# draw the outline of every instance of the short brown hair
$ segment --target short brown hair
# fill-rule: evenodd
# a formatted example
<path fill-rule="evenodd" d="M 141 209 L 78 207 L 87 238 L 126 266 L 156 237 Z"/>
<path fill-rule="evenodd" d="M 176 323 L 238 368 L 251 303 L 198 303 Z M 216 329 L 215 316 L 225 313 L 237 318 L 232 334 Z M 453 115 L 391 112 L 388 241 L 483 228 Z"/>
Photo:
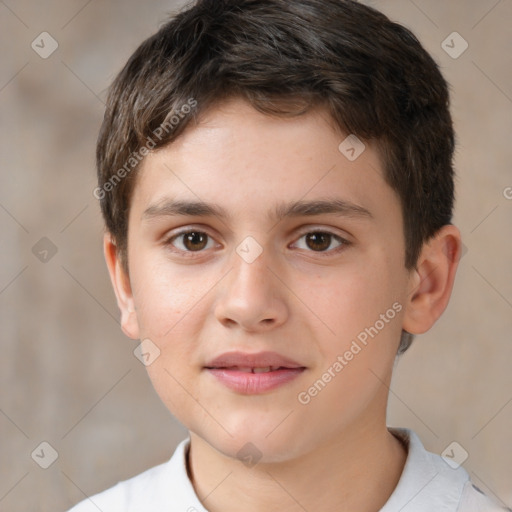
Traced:
<path fill-rule="evenodd" d="M 411 32 L 374 9 L 351 0 L 199 0 L 174 17 L 135 51 L 110 88 L 106 111 L 97 146 L 98 187 L 94 195 L 99 198 L 107 229 L 113 236 L 122 260 L 126 262 L 128 219 L 132 191 L 138 165 L 148 151 L 162 147 L 173 141 L 199 114 L 226 97 L 242 97 L 261 112 L 274 115 L 298 115 L 318 106 L 325 107 L 342 130 L 363 140 L 375 140 L 380 150 L 386 182 L 397 192 L 401 202 L 406 245 L 405 266 L 413 269 L 423 244 L 443 226 L 451 222 L 454 196 L 453 169 L 454 134 L 449 108 L 448 86 L 434 61 Z M 413 337 L 404 331 L 399 352 L 406 351 Z"/>

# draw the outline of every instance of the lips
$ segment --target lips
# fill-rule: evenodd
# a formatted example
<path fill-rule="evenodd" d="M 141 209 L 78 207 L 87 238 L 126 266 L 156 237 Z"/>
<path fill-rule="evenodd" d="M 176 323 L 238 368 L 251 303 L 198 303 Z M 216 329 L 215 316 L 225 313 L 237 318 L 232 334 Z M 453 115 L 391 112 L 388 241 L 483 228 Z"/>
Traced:
<path fill-rule="evenodd" d="M 273 352 L 262 352 L 254 354 L 238 352 L 229 352 L 216 357 L 205 365 L 205 369 L 226 387 L 240 394 L 259 394 L 270 391 L 291 381 L 300 375 L 306 368 L 297 362 Z"/>
<path fill-rule="evenodd" d="M 238 368 L 240 371 L 256 369 L 271 369 L 275 370 L 279 368 L 302 368 L 302 365 L 275 352 L 261 352 L 257 353 L 227 352 L 215 358 L 205 365 L 206 368 Z"/>
<path fill-rule="evenodd" d="M 246 367 L 233 366 L 229 367 L 225 367 L 225 369 L 232 370 L 237 370 L 241 372 L 248 373 L 266 373 L 272 371 L 276 371 L 276 370 L 284 368 L 285 367 L 278 366 L 256 367 Z"/>

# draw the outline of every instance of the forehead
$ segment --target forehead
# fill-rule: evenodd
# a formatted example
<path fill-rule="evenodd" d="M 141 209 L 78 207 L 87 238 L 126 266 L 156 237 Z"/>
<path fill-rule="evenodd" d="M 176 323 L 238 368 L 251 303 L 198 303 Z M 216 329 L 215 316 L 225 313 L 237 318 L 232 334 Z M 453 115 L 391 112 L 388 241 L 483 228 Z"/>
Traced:
<path fill-rule="evenodd" d="M 379 153 L 372 144 L 360 142 L 337 128 L 328 113 L 322 108 L 313 109 L 300 116 L 278 117 L 260 113 L 243 100 L 232 99 L 210 109 L 201 116 L 197 124 L 191 124 L 179 138 L 164 148 L 147 156 L 141 167 L 133 195 L 133 206 L 140 214 L 150 207 L 172 199 L 221 204 L 226 213 L 251 212 L 260 216 L 263 211 L 283 209 L 283 203 L 317 199 L 343 199 L 371 212 L 397 201 L 397 197 L 384 180 Z"/>

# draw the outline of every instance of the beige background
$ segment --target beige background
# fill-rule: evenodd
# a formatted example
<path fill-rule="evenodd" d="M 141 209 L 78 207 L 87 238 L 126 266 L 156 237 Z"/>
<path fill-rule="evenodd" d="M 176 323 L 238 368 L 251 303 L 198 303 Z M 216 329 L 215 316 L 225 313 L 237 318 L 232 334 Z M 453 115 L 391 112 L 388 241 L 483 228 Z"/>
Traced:
<path fill-rule="evenodd" d="M 186 433 L 159 402 L 146 377 L 144 368 L 132 354 L 136 344 L 123 336 L 101 252 L 102 223 L 92 191 L 95 185 L 94 145 L 103 110 L 106 86 L 142 39 L 153 33 L 179 1 L 63 0 L 0 0 L 0 224 L 1 228 L 0 305 L 1 352 L 0 363 L 0 511 L 62 511 L 78 501 L 167 458 Z M 512 507 L 512 409 L 511 342 L 512 323 L 511 236 L 512 192 L 512 142 L 512 0 L 429 1 L 395 0 L 369 2 L 412 29 L 435 56 L 452 86 L 454 117 L 458 134 L 458 197 L 455 220 L 462 232 L 467 251 L 461 262 L 453 299 L 444 317 L 430 333 L 420 338 L 398 364 L 391 391 L 389 424 L 414 428 L 430 450 L 441 453 L 454 439 L 470 454 L 464 465 L 478 486 Z M 48 441 L 60 455 L 50 469 L 42 470 L 30 456 L 42 441 Z M 48 59 L 41 59 L 30 44 L 44 30 L 57 39 L 59 47 Z M 450 57 L 440 45 L 451 32 L 458 31 L 470 46 L 457 60 Z M 59 251 L 45 263 L 36 258 L 31 249 L 43 237 L 48 237 Z"/>

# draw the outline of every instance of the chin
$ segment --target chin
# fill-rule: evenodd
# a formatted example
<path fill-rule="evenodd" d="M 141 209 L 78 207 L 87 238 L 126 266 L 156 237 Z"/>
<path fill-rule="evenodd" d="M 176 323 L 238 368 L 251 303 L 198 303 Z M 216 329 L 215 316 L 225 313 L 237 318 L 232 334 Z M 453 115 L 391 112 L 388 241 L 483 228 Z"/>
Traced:
<path fill-rule="evenodd" d="M 284 462 L 301 455 L 300 429 L 293 431 L 279 424 L 284 419 L 280 417 L 278 421 L 271 421 L 267 418 L 261 421 L 248 418 L 241 422 L 231 422 L 229 426 L 225 424 L 227 430 L 231 433 L 232 437 L 224 430 L 217 425 L 215 429 L 205 432 L 200 429 L 193 431 L 216 450 L 226 456 L 234 459 L 238 459 L 249 467 L 255 463 L 275 463 Z"/>

